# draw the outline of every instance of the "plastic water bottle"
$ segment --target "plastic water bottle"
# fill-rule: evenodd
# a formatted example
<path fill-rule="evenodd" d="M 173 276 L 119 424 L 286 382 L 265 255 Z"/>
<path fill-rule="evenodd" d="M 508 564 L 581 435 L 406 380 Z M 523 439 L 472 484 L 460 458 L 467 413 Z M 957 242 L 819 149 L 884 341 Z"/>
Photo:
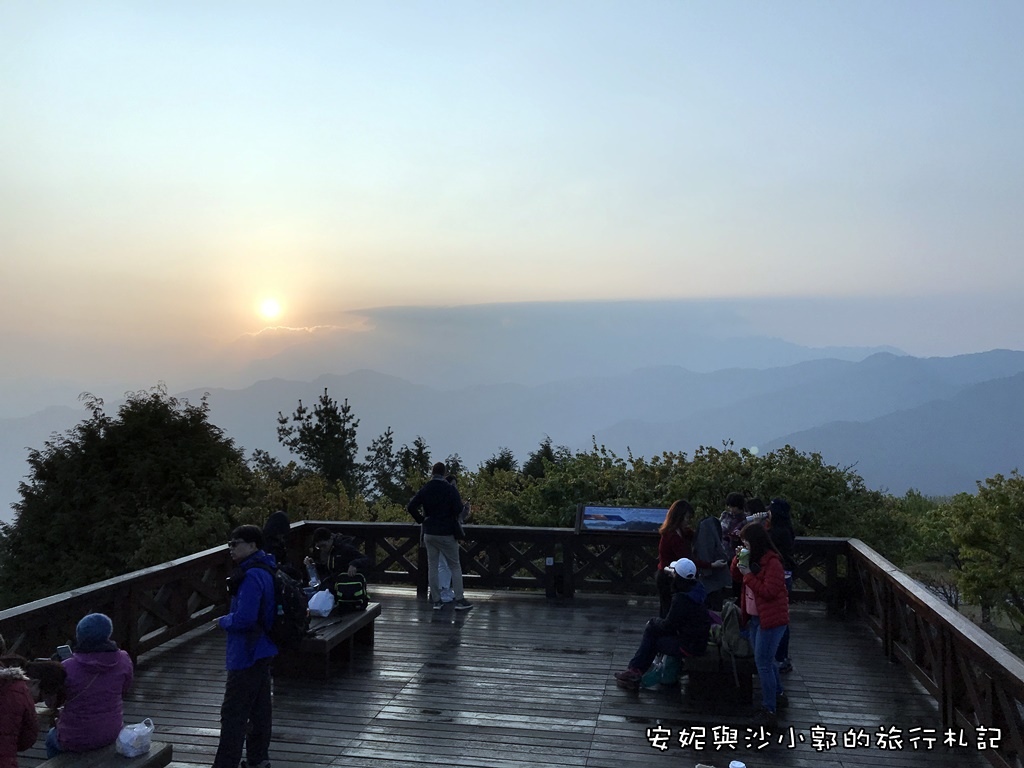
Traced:
<path fill-rule="evenodd" d="M 312 562 L 306 565 L 309 578 L 309 583 L 310 587 L 317 588 L 320 584 L 320 580 L 317 573 L 315 565 Z"/>

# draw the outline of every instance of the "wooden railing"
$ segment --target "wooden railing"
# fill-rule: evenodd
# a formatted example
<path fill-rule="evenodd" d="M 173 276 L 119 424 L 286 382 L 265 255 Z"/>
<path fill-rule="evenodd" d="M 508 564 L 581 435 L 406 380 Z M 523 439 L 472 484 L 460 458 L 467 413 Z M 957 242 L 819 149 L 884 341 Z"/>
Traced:
<path fill-rule="evenodd" d="M 1006 768 L 1024 768 L 1024 662 L 859 540 L 799 537 L 796 544 L 795 599 L 825 602 L 834 614 L 861 615 L 881 638 L 883 651 L 894 661 L 903 664 L 938 701 L 944 727 L 999 728 L 999 747 L 984 751 L 993 764 Z M 221 615 L 228 600 L 223 581 L 232 567 L 225 548 L 218 548 L 0 612 L 0 629 L 13 653 L 47 657 L 57 645 L 70 641 L 78 618 L 91 611 L 106 612 L 114 621 L 116 641 L 134 658 Z M 570 529 L 482 526 L 469 526 L 461 555 L 467 588 L 546 590 L 549 596 L 572 597 L 578 590 L 643 594 L 652 593 L 658 536 L 646 534 L 576 533 Z M 363 551 L 373 554 L 374 564 L 367 575 L 371 583 L 412 584 L 423 594 L 427 583 L 425 550 L 419 546 L 419 526 L 401 523 L 301 522 L 293 525 L 289 557 L 298 564 L 310 546 L 314 528 L 321 526 L 353 536 Z"/>
<path fill-rule="evenodd" d="M 0 630 L 12 652 L 30 656 L 49 656 L 57 645 L 70 642 L 80 616 L 93 611 L 108 613 L 115 625 L 114 639 L 135 658 L 221 614 L 228 600 L 223 581 L 232 568 L 226 549 L 220 547 L 0 612 Z M 564 528 L 468 526 L 469 539 L 462 543 L 463 570 L 468 588 L 545 590 L 549 596 L 572 597 L 577 591 L 652 594 L 657 544 L 657 534 L 580 533 Z M 322 526 L 354 537 L 362 551 L 373 554 L 374 564 L 367 574 L 370 583 L 412 584 L 424 595 L 427 588 L 426 552 L 419 544 L 420 528 L 412 523 L 299 522 L 292 525 L 289 560 L 301 568 L 301 559 L 309 550 L 314 529 Z M 829 601 L 845 554 L 845 539 L 799 539 L 798 543 L 797 598 Z"/>
<path fill-rule="evenodd" d="M 939 704 L 943 729 L 968 728 L 981 734 L 990 729 L 999 729 L 998 747 L 986 749 L 984 753 L 994 765 L 1006 768 L 1022 768 L 1024 760 L 1024 662 L 963 616 L 859 540 L 850 540 L 848 544 L 852 580 L 848 588 L 863 617 L 882 640 L 883 649 L 890 659 L 905 666 L 935 698 Z"/>

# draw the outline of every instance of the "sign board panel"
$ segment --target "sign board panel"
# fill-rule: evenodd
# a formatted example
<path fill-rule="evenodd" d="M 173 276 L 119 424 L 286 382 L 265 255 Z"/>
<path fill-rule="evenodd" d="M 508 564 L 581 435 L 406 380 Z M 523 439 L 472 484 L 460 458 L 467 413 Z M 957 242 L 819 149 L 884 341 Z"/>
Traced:
<path fill-rule="evenodd" d="M 664 522 L 667 508 L 615 507 L 588 506 L 579 505 L 577 513 L 576 532 L 655 533 Z"/>

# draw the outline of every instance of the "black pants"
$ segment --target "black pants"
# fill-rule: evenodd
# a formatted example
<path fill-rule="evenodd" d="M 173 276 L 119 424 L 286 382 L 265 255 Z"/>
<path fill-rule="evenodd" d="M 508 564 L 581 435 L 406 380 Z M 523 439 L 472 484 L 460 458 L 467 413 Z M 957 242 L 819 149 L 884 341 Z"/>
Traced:
<path fill-rule="evenodd" d="M 659 568 L 656 577 L 656 586 L 659 597 L 659 617 L 664 619 L 667 615 L 672 601 L 672 592 L 673 576 L 672 572 L 663 568 Z"/>
<path fill-rule="evenodd" d="M 251 766 L 267 760 L 272 727 L 271 672 L 271 657 L 258 660 L 251 668 L 228 671 L 225 694 L 221 710 L 221 734 L 213 768 L 237 768 L 242 757 L 243 745 L 245 746 L 247 764 Z"/>

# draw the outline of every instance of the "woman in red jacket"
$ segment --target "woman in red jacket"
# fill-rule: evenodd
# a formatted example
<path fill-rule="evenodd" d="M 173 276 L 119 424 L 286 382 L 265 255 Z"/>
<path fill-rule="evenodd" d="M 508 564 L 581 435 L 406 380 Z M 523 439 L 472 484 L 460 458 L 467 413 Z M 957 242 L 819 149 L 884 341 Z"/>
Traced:
<path fill-rule="evenodd" d="M 740 533 L 744 547 L 749 550 L 749 561 L 738 554 L 733 564 L 735 572 L 742 575 L 743 589 L 741 611 L 748 620 L 747 627 L 762 690 L 762 707 L 756 716 L 756 722 L 773 729 L 776 725 L 776 710 L 788 705 L 781 678 L 774 660 L 777 649 L 789 623 L 788 597 L 782 560 L 763 525 L 755 522 L 745 526 Z"/>

